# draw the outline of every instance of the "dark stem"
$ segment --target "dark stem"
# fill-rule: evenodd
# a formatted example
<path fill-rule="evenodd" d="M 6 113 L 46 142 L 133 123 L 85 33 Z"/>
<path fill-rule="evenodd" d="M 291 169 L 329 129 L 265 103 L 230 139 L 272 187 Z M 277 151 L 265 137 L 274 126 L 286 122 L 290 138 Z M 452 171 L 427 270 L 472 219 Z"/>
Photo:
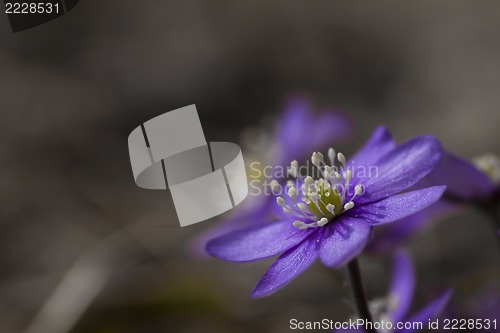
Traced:
<path fill-rule="evenodd" d="M 364 319 L 365 322 L 373 323 L 372 317 L 370 312 L 366 295 L 363 284 L 360 270 L 358 260 L 354 259 L 349 263 L 347 267 L 353 295 L 356 305 L 358 313 L 360 319 Z M 368 325 L 365 325 L 365 332 L 370 333 L 377 333 L 372 324 Z"/>

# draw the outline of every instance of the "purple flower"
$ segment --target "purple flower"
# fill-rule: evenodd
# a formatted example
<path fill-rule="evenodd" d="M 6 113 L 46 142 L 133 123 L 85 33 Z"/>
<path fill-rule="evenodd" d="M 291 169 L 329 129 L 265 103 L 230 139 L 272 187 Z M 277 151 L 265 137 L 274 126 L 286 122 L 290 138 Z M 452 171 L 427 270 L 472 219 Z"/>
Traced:
<path fill-rule="evenodd" d="M 436 186 L 409 192 L 401 193 L 415 184 L 430 172 L 438 162 L 442 153 L 440 144 L 435 138 L 427 136 L 417 137 L 399 145 L 395 145 L 386 129 L 381 127 L 375 131 L 370 139 L 351 161 L 347 161 L 342 153 L 336 154 L 332 148 L 328 153 L 330 165 L 326 164 L 321 153 L 314 153 L 311 160 L 322 176 L 315 180 L 310 176 L 302 178 L 296 161 L 292 161 L 289 173 L 298 178 L 295 184 L 289 184 L 285 187 L 286 195 L 277 197 L 277 203 L 282 209 L 279 220 L 268 223 L 263 223 L 228 233 L 212 240 L 207 245 L 208 253 L 220 259 L 237 262 L 254 261 L 281 254 L 262 277 L 252 293 L 252 297 L 264 297 L 276 291 L 288 283 L 306 269 L 319 258 L 323 264 L 329 267 L 341 267 L 360 254 L 369 240 L 373 226 L 393 222 L 424 209 L 439 199 L 444 191 L 445 186 Z M 336 157 L 342 166 L 339 168 L 334 165 Z"/>
<path fill-rule="evenodd" d="M 490 154 L 485 155 L 475 159 L 473 163 L 467 161 L 446 151 L 436 167 L 425 180 L 425 184 L 443 184 L 448 186 L 444 197 L 451 201 L 462 202 L 477 202 L 489 200 L 500 193 L 500 159 Z"/>
<path fill-rule="evenodd" d="M 325 110 L 319 113 L 314 112 L 310 100 L 301 96 L 296 96 L 286 100 L 282 112 L 279 117 L 271 141 L 266 144 L 265 151 L 271 153 L 266 156 L 265 152 L 260 152 L 262 162 L 262 166 L 280 167 L 284 166 L 294 159 L 305 159 L 312 150 L 345 140 L 352 132 L 352 125 L 346 116 L 339 112 L 331 110 Z M 198 255 L 202 255 L 207 241 L 235 229 L 258 222 L 269 220 L 269 214 L 272 206 L 276 204 L 274 196 L 262 194 L 260 195 L 249 195 L 242 205 L 236 209 L 234 214 L 228 218 L 221 224 L 201 234 L 195 239 L 193 248 Z M 259 182 L 259 189 L 262 190 L 265 185 Z M 303 140 L 306 136 L 309 140 Z"/>
<path fill-rule="evenodd" d="M 425 177 L 412 188 L 417 189 L 439 185 L 446 185 L 446 190 L 442 198 L 433 205 L 426 209 L 407 217 L 400 222 L 384 226 L 376 230 L 374 238 L 365 251 L 372 254 L 382 254 L 391 252 L 405 241 L 434 223 L 444 218 L 461 213 L 473 204 L 481 205 L 494 205 L 498 203 L 500 192 L 500 159 L 488 154 L 476 159 L 474 164 L 447 152 L 443 152 L 442 158 L 429 175 Z"/>
<path fill-rule="evenodd" d="M 381 323 L 382 321 L 391 323 L 393 328 L 385 332 L 400 333 L 408 333 L 418 331 L 417 327 L 409 328 L 405 328 L 404 324 L 407 323 L 408 327 L 414 323 L 422 323 L 424 330 L 426 330 L 428 321 L 437 318 L 443 312 L 451 297 L 452 291 L 448 290 L 437 297 L 423 308 L 413 315 L 409 315 L 409 311 L 412 303 L 415 286 L 415 272 L 410 257 L 403 251 L 398 251 L 393 258 L 393 270 L 389 293 L 386 298 L 376 299 L 370 302 L 370 306 L 374 322 Z M 346 329 L 342 330 L 338 330 L 335 332 L 364 332 L 364 329 L 353 330 Z"/>

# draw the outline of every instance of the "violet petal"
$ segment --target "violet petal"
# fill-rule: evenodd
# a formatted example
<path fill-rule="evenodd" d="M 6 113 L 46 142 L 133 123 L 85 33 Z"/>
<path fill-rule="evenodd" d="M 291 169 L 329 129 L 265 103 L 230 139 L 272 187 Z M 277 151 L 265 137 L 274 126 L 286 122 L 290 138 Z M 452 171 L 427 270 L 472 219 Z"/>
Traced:
<path fill-rule="evenodd" d="M 273 293 L 283 287 L 305 270 L 316 260 L 318 256 L 319 238 L 321 237 L 320 232 L 316 232 L 293 248 L 290 249 L 280 256 L 268 269 L 264 275 L 259 281 L 253 291 L 251 297 L 256 298 L 263 297 Z"/>
<path fill-rule="evenodd" d="M 371 226 L 360 219 L 344 216 L 342 216 L 331 222 L 333 225 L 325 225 L 323 233 L 323 237 L 320 243 L 320 248 L 319 252 L 322 263 L 329 267 L 338 267 L 342 266 L 359 255 L 368 241 L 371 233 Z"/>
<path fill-rule="evenodd" d="M 387 129 L 383 126 L 378 126 L 372 133 L 370 137 L 363 147 L 351 158 L 349 162 L 351 166 L 368 166 L 372 165 L 381 157 L 396 147 L 396 145 L 391 135 Z"/>
<path fill-rule="evenodd" d="M 451 202 L 444 199 L 440 199 L 429 207 L 409 216 L 408 216 L 397 222 L 380 226 L 374 230 L 374 237 L 365 250 L 365 253 L 368 252 L 372 254 L 387 254 L 391 252 L 412 236 L 421 232 L 438 221 L 454 214 L 460 213 L 463 209 L 462 205 Z"/>
<path fill-rule="evenodd" d="M 390 305 L 389 314 L 389 318 L 393 324 L 394 323 L 401 321 L 405 318 L 411 306 L 415 284 L 415 274 L 411 260 L 408 254 L 404 250 L 400 250 L 394 255 L 393 262 L 393 270 L 389 295 Z"/>
<path fill-rule="evenodd" d="M 273 256 L 289 249 L 304 240 L 313 230 L 299 230 L 294 227 L 290 219 L 286 220 L 273 221 L 237 230 L 223 235 L 211 240 L 207 244 L 206 249 L 209 254 L 223 260 L 240 262 L 257 260 Z"/>
<path fill-rule="evenodd" d="M 377 201 L 383 199 L 407 189 L 411 187 L 430 172 L 440 160 L 442 153 L 441 145 L 435 138 L 428 136 L 420 136 L 399 145 L 393 150 L 386 154 L 377 161 L 377 170 L 369 177 L 362 180 L 362 184 L 365 192 L 357 198 L 357 202 L 364 203 Z"/>
<path fill-rule="evenodd" d="M 446 152 L 444 152 L 440 161 L 430 174 L 423 179 L 423 186 L 436 185 L 447 185 L 446 194 L 458 199 L 464 200 L 479 199 L 487 197 L 494 191 L 493 185 L 486 174 L 479 170 L 471 163 L 461 158 Z"/>
<path fill-rule="evenodd" d="M 446 188 L 445 186 L 435 186 L 424 189 L 394 195 L 379 201 L 370 203 L 351 210 L 346 213 L 346 215 L 364 220 L 371 224 L 375 225 L 388 223 L 396 221 L 420 211 L 428 207 L 440 199 Z"/>

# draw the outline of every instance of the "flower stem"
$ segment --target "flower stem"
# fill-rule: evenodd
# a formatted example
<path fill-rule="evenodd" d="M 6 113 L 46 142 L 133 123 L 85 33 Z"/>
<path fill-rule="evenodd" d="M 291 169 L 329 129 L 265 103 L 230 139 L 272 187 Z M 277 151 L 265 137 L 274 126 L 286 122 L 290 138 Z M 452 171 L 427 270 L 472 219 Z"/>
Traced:
<path fill-rule="evenodd" d="M 347 267 L 352 290 L 358 313 L 360 319 L 364 319 L 365 322 L 373 323 L 372 317 L 369 308 L 367 299 L 362 280 L 359 264 L 357 259 L 353 259 L 348 265 Z M 365 325 L 365 332 L 370 333 L 377 333 L 373 326 L 374 325 Z"/>

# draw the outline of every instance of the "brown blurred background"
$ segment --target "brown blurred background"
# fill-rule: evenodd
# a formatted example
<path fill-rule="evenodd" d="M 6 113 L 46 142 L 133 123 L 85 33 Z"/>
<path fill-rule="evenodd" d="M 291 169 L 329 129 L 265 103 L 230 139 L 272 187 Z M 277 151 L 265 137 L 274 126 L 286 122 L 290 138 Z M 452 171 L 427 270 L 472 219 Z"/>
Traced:
<path fill-rule="evenodd" d="M 246 128 L 258 125 L 265 115 L 277 116 L 284 98 L 291 93 L 306 93 L 321 107 L 335 107 L 350 115 L 355 126 L 354 142 L 344 149 L 351 153 L 376 124 L 386 124 L 400 141 L 423 132 L 437 136 L 449 150 L 469 158 L 487 152 L 500 153 L 500 2 L 491 1 L 430 1 L 408 2 L 380 1 L 142 1 L 84 1 L 58 20 L 12 35 L 6 15 L 0 15 L 0 332 L 42 333 L 93 332 L 288 332 L 288 319 L 315 320 L 326 318 L 344 320 L 352 313 L 347 292 L 343 291 L 342 272 L 331 272 L 317 264 L 274 296 L 259 300 L 249 300 L 248 295 L 270 261 L 251 264 L 233 264 L 195 256 L 188 248 L 194 236 L 216 223 L 216 219 L 180 229 L 169 192 L 146 191 L 135 186 L 128 157 L 127 136 L 140 123 L 162 113 L 189 104 L 196 103 L 208 141 L 239 141 Z M 470 212 L 459 218 L 446 220 L 409 243 L 417 264 L 419 287 L 414 308 L 422 306 L 429 297 L 448 286 L 455 287 L 454 306 L 465 309 L 479 302 L 479 293 L 500 286 L 499 252 L 494 231 L 480 213 Z M 387 260 L 367 259 L 362 262 L 369 295 L 382 296 L 386 288 Z"/>

